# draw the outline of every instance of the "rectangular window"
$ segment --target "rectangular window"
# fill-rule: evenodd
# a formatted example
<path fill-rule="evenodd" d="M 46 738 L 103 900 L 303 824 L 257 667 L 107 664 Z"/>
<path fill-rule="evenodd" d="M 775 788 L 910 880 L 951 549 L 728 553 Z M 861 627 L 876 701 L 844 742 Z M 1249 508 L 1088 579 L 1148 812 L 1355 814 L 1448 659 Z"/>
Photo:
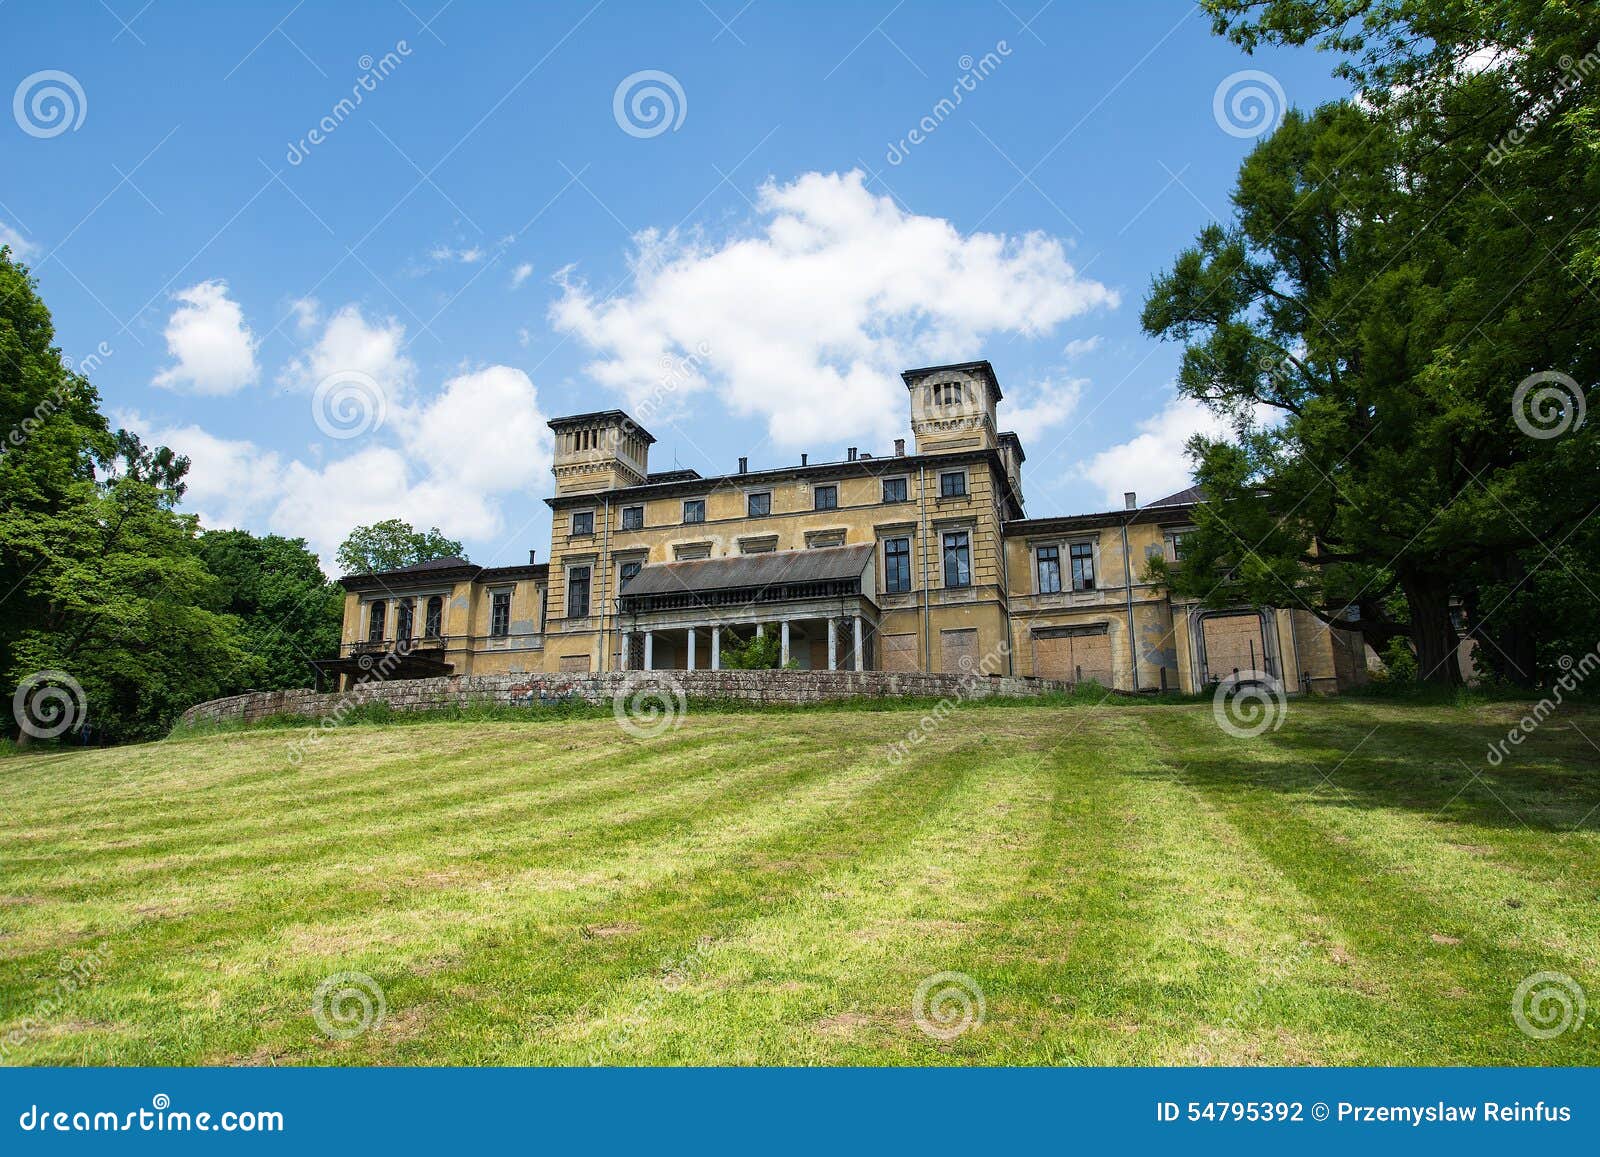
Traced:
<path fill-rule="evenodd" d="M 568 591 L 567 614 L 568 618 L 579 617 L 587 617 L 589 613 L 591 568 L 585 566 L 568 569 Z"/>
<path fill-rule="evenodd" d="M 1183 563 L 1185 556 L 1185 549 L 1184 544 L 1187 536 L 1186 532 L 1172 533 L 1169 537 L 1171 545 L 1171 554 L 1173 563 Z"/>
<path fill-rule="evenodd" d="M 427 600 L 425 618 L 425 635 L 430 638 L 439 638 L 442 634 L 442 624 L 443 600 L 442 596 L 432 596 Z"/>
<path fill-rule="evenodd" d="M 1061 573 L 1059 548 L 1055 546 L 1038 547 L 1036 555 L 1037 592 L 1042 594 L 1057 593 L 1061 591 Z"/>
<path fill-rule="evenodd" d="M 381 602 L 375 602 L 370 605 L 369 614 L 368 642 L 380 642 L 384 639 L 386 609 L 386 605 Z"/>
<path fill-rule="evenodd" d="M 683 520 L 684 524 L 697 523 L 703 523 L 705 519 L 705 502 L 702 498 L 698 500 L 686 500 L 683 504 Z"/>
<path fill-rule="evenodd" d="M 642 564 L 637 561 L 629 561 L 621 564 L 620 571 L 620 581 L 619 585 L 624 585 L 640 572 Z"/>
<path fill-rule="evenodd" d="M 965 588 L 971 585 L 970 553 L 969 536 L 968 532 L 948 532 L 943 535 L 944 577 L 944 586 L 948 588 Z"/>
<path fill-rule="evenodd" d="M 490 633 L 492 637 L 506 637 L 509 633 L 509 626 L 511 595 L 510 591 L 501 591 L 492 593 Z"/>
<path fill-rule="evenodd" d="M 836 509 L 838 504 L 837 497 L 837 485 L 821 485 L 814 488 L 814 510 L 829 510 Z"/>
<path fill-rule="evenodd" d="M 626 530 L 640 530 L 644 524 L 644 506 L 629 506 L 623 508 L 621 512 L 621 529 Z"/>
<path fill-rule="evenodd" d="M 765 517 L 771 514 L 771 492 L 750 493 L 747 497 L 747 516 L 752 517 Z"/>
<path fill-rule="evenodd" d="M 594 511 L 576 511 L 571 515 L 571 536 L 592 536 L 594 532 Z"/>
<path fill-rule="evenodd" d="M 964 471 L 941 473 L 940 478 L 940 494 L 942 498 L 963 497 L 967 495 L 966 475 Z"/>
<path fill-rule="evenodd" d="M 882 481 L 882 503 L 899 503 L 908 501 L 907 486 L 907 478 L 887 478 Z"/>
<path fill-rule="evenodd" d="M 910 538 L 901 537 L 886 539 L 884 543 L 885 589 L 886 593 L 905 593 L 911 591 L 911 568 L 909 546 Z"/>
<path fill-rule="evenodd" d="M 1077 591 L 1095 590 L 1095 581 L 1093 547 L 1092 543 L 1075 543 L 1070 546 L 1071 575 L 1073 589 Z"/>
<path fill-rule="evenodd" d="M 408 641 L 412 638 L 413 632 L 415 607 L 413 599 L 402 599 L 398 605 L 396 620 L 396 639 L 402 641 Z"/>

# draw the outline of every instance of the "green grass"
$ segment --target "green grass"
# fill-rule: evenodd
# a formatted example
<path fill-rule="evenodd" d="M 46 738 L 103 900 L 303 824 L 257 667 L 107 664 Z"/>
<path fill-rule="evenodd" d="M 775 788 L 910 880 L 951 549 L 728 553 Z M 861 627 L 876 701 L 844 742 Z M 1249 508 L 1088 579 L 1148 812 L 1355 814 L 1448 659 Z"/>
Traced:
<path fill-rule="evenodd" d="M 1589 1064 L 1600 1062 L 1600 809 L 1600 711 L 1550 719 L 1499 768 L 1483 757 L 1523 709 L 1517 705 L 1292 700 L 1283 727 L 1250 741 L 1223 734 L 1206 705 L 964 705 L 897 761 L 887 755 L 926 709 L 691 710 L 681 727 L 649 741 L 625 735 L 606 710 L 539 719 L 507 714 L 339 728 L 292 765 L 288 729 L 217 731 L 124 750 L 22 752 L 0 762 L 0 1045 L 9 1063 L 124 1064 L 893 1064 L 1432 1063 Z M 1589 990 L 1589 1024 L 1548 1041 L 1524 1036 L 1510 1014 L 1517 983 L 1541 969 L 1569 974 Z M 385 1017 L 352 1040 L 330 1039 L 312 1018 L 313 993 L 326 976 L 365 972 L 384 990 Z M 912 1010 L 919 983 L 939 972 L 966 973 L 983 991 L 983 1023 L 947 1041 L 921 1031 Z"/>

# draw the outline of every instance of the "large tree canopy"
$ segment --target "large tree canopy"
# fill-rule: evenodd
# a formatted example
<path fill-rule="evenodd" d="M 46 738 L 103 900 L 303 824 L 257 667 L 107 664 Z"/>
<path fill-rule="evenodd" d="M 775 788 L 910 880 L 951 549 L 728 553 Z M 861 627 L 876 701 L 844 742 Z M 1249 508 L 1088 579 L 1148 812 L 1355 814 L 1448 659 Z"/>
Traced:
<path fill-rule="evenodd" d="M 337 561 L 344 574 L 371 574 L 452 556 L 465 557 L 461 543 L 444 537 L 436 526 L 424 532 L 415 530 L 409 522 L 398 518 L 391 518 L 373 524 L 355 527 L 337 551 Z"/>

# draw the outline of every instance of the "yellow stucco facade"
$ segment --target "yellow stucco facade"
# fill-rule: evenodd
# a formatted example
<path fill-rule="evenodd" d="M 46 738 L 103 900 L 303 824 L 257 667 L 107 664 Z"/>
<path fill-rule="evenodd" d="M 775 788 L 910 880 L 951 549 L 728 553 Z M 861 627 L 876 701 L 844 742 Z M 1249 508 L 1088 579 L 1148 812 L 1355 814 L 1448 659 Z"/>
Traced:
<path fill-rule="evenodd" d="M 1304 610 L 1207 611 L 1178 601 L 1140 577 L 1153 554 L 1177 563 L 1196 500 L 1189 491 L 1145 506 L 1068 517 L 1026 518 L 1022 498 L 1023 447 L 997 420 L 1003 394 L 989 362 L 906 371 L 914 445 L 883 456 L 850 451 L 844 461 L 809 463 L 707 478 L 688 470 L 649 471 L 651 434 L 617 409 L 553 420 L 555 486 L 549 563 L 483 569 L 452 558 L 383 574 L 348 577 L 341 673 L 347 680 L 403 643 L 406 675 L 714 668 L 731 640 L 770 630 L 780 635 L 784 662 L 796 667 L 1004 674 L 1093 682 L 1127 691 L 1196 690 L 1235 671 L 1265 672 L 1291 690 L 1333 691 L 1365 677 L 1355 650 Z"/>

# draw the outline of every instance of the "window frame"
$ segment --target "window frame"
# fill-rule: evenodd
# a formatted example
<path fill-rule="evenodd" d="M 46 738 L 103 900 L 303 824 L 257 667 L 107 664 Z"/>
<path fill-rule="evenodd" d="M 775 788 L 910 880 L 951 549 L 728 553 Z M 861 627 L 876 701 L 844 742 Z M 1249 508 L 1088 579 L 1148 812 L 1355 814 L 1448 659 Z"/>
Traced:
<path fill-rule="evenodd" d="M 1092 540 L 1081 540 L 1068 543 L 1068 553 L 1071 590 L 1075 593 L 1097 590 L 1098 571 L 1096 543 Z"/>
<path fill-rule="evenodd" d="M 906 594 L 912 591 L 911 539 L 909 535 L 894 535 L 883 539 L 884 594 Z M 896 562 L 904 562 L 903 585 L 895 585 L 895 565 L 891 561 L 891 547 L 898 543 L 903 548 L 892 552 Z"/>
<path fill-rule="evenodd" d="M 366 637 L 365 641 L 369 643 L 380 642 L 384 640 L 388 619 L 388 605 L 386 600 L 374 600 L 368 604 Z"/>
<path fill-rule="evenodd" d="M 1035 594 L 1058 594 L 1062 592 L 1061 548 L 1058 542 L 1034 546 L 1034 562 Z M 1046 563 L 1053 567 L 1053 586 L 1046 579 Z M 1050 559 L 1045 557 L 1048 552 Z"/>
<path fill-rule="evenodd" d="M 706 520 L 706 498 L 700 498 L 683 500 L 683 512 L 682 523 L 686 525 L 693 524 L 703 524 Z M 690 518 L 690 507 L 697 507 L 698 517 Z"/>
<path fill-rule="evenodd" d="M 838 510 L 838 483 L 824 483 L 813 485 L 813 511 L 819 511 Z M 825 503 L 823 499 L 824 492 L 829 495 L 829 500 Z"/>
<path fill-rule="evenodd" d="M 941 531 L 941 577 L 945 589 L 969 589 L 973 586 L 971 558 L 971 531 L 966 529 Z M 950 581 L 952 560 L 956 565 L 956 582 Z M 952 546 L 951 539 L 961 539 L 959 546 Z"/>
<path fill-rule="evenodd" d="M 970 497 L 967 472 L 964 468 L 959 470 L 940 471 L 940 483 L 939 498 L 944 499 L 965 498 Z M 952 493 L 947 487 L 948 480 L 960 478 L 960 490 Z"/>
<path fill-rule="evenodd" d="M 618 587 L 619 593 L 624 584 L 639 573 L 644 563 L 644 559 L 627 559 L 619 561 L 618 574 Z M 633 573 L 628 573 L 630 566 Z"/>
<path fill-rule="evenodd" d="M 589 563 L 569 565 L 566 569 L 566 601 L 565 606 L 567 618 L 588 618 L 592 612 L 593 592 L 593 565 Z M 581 580 L 583 596 L 583 608 L 581 613 L 574 613 L 574 591 Z"/>
<path fill-rule="evenodd" d="M 489 635 L 490 639 L 501 638 L 508 638 L 510 634 L 511 607 L 513 588 L 503 588 L 490 591 L 490 606 Z M 500 617 L 502 609 L 504 613 L 502 621 Z"/>
<path fill-rule="evenodd" d="M 746 518 L 759 518 L 770 517 L 772 513 L 772 490 L 746 491 Z M 758 513 L 752 508 L 757 499 L 763 500 L 765 508 L 762 512 Z"/>
<path fill-rule="evenodd" d="M 427 597 L 424 607 L 424 629 L 423 638 L 443 638 L 444 612 L 444 596 L 435 594 Z"/>
<path fill-rule="evenodd" d="M 897 475 L 881 478 L 880 500 L 882 504 L 898 504 L 910 502 L 909 475 Z M 887 496 L 888 486 L 892 483 L 897 483 L 901 491 L 901 497 L 892 499 Z"/>
<path fill-rule="evenodd" d="M 574 510 L 571 514 L 569 524 L 569 537 L 593 537 L 595 532 L 594 528 L 595 522 L 595 511 L 592 507 L 585 510 Z M 578 529 L 580 518 L 586 519 L 587 529 L 582 530 Z"/>
<path fill-rule="evenodd" d="M 645 522 L 645 506 L 641 504 L 632 504 L 621 508 L 619 521 L 620 529 L 626 531 L 643 530 Z M 629 515 L 636 515 L 632 520 Z"/>
<path fill-rule="evenodd" d="M 395 637 L 397 642 L 403 641 L 408 642 L 414 637 L 415 629 L 415 597 L 406 597 L 397 600 L 395 618 Z"/>

